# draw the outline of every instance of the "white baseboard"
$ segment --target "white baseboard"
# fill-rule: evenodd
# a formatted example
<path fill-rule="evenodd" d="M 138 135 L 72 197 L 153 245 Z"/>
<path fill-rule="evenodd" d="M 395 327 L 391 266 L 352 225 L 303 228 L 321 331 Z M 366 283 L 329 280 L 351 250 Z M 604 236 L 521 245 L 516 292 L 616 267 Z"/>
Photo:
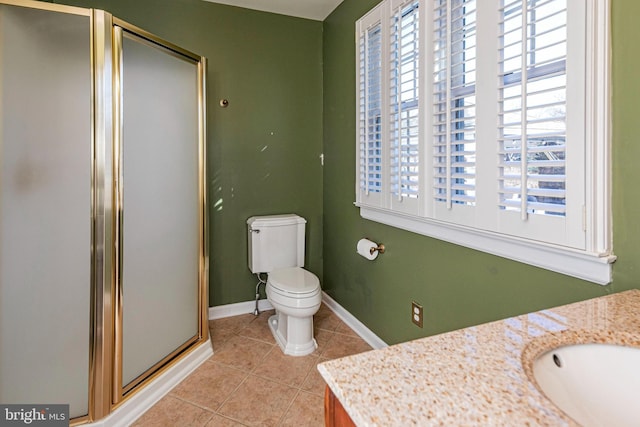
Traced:
<path fill-rule="evenodd" d="M 124 427 L 130 425 L 163 397 L 174 387 L 185 378 L 199 366 L 213 355 L 213 352 L 210 340 L 206 340 L 191 351 L 163 373 L 142 389 L 132 396 L 108 416 L 96 422 L 85 424 L 82 426 L 95 427 Z"/>
<path fill-rule="evenodd" d="M 389 346 L 350 313 L 323 291 L 322 300 L 326 306 L 332 310 L 341 320 L 370 345 L 375 349 L 383 348 Z M 251 313 L 255 310 L 255 300 L 219 306 L 209 307 L 209 320 L 213 320 L 228 317 L 244 314 Z M 273 307 L 266 298 L 259 301 L 259 310 L 261 311 L 273 309 Z"/>
<path fill-rule="evenodd" d="M 253 313 L 255 309 L 255 300 L 231 304 L 209 307 L 209 320 L 213 320 L 228 317 L 249 313 Z M 260 311 L 270 310 L 274 308 L 269 301 L 265 299 L 260 299 L 259 302 L 258 307 Z"/>
<path fill-rule="evenodd" d="M 388 346 L 389 345 L 376 335 L 354 316 L 323 291 L 323 297 L 322 299 L 326 306 L 332 310 L 340 319 L 364 340 L 375 349 L 380 349 Z"/>

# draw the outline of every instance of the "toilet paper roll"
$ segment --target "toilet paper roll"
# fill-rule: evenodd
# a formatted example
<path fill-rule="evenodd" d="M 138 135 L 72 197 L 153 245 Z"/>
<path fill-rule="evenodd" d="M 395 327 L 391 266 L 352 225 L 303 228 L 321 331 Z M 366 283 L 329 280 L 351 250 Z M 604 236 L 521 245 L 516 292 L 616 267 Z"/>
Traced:
<path fill-rule="evenodd" d="M 377 258 L 378 254 L 378 251 L 374 251 L 371 254 L 371 248 L 376 248 L 378 244 L 367 239 L 360 239 L 357 244 L 357 253 L 369 260 L 373 260 Z"/>

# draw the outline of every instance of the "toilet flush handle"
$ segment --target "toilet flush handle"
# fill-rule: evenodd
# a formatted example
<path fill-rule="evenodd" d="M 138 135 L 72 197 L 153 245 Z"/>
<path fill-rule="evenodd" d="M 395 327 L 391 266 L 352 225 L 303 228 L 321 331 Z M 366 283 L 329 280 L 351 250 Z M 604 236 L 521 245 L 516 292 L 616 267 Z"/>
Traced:
<path fill-rule="evenodd" d="M 260 229 L 249 229 L 250 232 L 260 233 Z"/>

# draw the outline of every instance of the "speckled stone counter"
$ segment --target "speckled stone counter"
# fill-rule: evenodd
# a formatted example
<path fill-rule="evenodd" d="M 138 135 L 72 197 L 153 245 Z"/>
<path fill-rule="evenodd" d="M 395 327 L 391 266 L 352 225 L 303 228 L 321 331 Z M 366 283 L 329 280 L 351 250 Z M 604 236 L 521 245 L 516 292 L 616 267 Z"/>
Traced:
<path fill-rule="evenodd" d="M 463 329 L 323 363 L 318 366 L 321 375 L 357 426 L 508 426 L 538 425 L 543 426 L 577 425 L 545 397 L 531 379 L 531 362 L 539 355 L 560 345 L 576 343 L 613 343 L 640 347 L 640 289 L 624 292 Z"/>

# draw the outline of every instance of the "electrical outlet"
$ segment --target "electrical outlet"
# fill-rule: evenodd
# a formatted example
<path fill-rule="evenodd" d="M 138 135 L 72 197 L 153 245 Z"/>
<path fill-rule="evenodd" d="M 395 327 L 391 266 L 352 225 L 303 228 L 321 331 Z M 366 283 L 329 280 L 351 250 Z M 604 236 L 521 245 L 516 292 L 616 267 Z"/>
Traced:
<path fill-rule="evenodd" d="M 423 308 L 421 305 L 414 301 L 412 301 L 412 312 L 411 314 L 412 318 L 412 322 L 422 329 L 423 326 Z"/>

